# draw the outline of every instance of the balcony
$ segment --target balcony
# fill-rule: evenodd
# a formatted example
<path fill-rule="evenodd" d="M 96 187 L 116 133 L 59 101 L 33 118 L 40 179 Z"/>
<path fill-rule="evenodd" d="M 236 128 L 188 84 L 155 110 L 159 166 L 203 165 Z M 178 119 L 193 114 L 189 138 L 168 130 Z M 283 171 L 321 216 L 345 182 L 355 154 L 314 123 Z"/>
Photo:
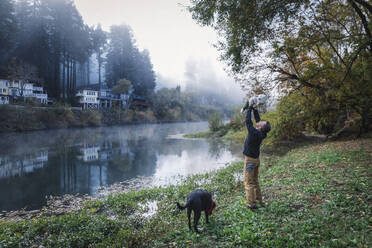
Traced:
<path fill-rule="evenodd" d="M 33 89 L 34 91 L 38 91 L 43 92 L 43 87 L 38 87 L 34 86 Z"/>
<path fill-rule="evenodd" d="M 33 94 L 35 98 L 42 99 L 47 99 L 47 96 L 49 95 L 45 94 Z"/>
<path fill-rule="evenodd" d="M 85 103 L 90 104 L 99 104 L 99 100 L 96 98 L 90 99 L 92 98 L 81 98 L 79 102 L 83 104 Z"/>

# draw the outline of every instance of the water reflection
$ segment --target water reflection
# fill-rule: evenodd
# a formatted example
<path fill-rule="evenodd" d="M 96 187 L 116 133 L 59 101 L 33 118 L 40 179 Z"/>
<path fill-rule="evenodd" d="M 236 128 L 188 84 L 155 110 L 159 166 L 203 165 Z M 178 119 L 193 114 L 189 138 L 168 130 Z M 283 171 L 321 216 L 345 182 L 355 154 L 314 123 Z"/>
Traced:
<path fill-rule="evenodd" d="M 178 138 L 169 138 L 171 135 L 201 131 L 207 129 L 207 123 L 180 123 L 176 124 L 142 125 L 119 127 L 112 127 L 92 129 L 60 130 L 36 132 L 23 134 L 0 134 L 0 210 L 11 210 L 23 208 L 37 208 L 45 204 L 45 197 L 49 195 L 61 195 L 69 193 L 94 194 L 100 186 L 105 186 L 124 181 L 140 176 L 151 176 L 155 184 L 169 183 L 174 175 L 183 175 L 210 170 L 219 167 L 236 158 L 224 145 L 216 141 L 210 143 L 200 139 L 193 140 Z"/>
<path fill-rule="evenodd" d="M 41 151 L 31 154 L 26 154 L 22 157 L 16 156 L 0 156 L 0 179 L 10 177 L 21 176 L 27 173 L 30 173 L 37 169 L 43 168 L 48 160 L 48 151 Z"/>

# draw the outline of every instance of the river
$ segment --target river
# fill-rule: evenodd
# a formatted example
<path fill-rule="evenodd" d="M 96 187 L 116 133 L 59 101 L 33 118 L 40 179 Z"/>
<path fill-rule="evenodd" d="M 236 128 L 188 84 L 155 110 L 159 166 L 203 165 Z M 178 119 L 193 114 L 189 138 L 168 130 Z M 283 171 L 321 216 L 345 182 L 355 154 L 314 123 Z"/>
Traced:
<path fill-rule="evenodd" d="M 227 163 L 241 158 L 239 150 L 234 152 L 220 141 L 216 140 L 192 139 L 186 139 L 181 136 L 185 133 L 191 133 L 208 130 L 208 122 L 193 122 L 191 123 L 153 124 L 147 124 L 94 128 L 55 130 L 20 133 L 14 133 L 0 134 L 0 211 L 5 211 L 23 209 L 36 209 L 42 207 L 46 202 L 46 197 L 50 195 L 59 196 L 66 194 L 86 194 L 93 195 L 97 193 L 98 189 L 120 182 L 136 179 L 147 178 L 152 185 L 163 185 L 175 183 L 178 175 L 183 176 L 208 171 L 222 167 Z"/>

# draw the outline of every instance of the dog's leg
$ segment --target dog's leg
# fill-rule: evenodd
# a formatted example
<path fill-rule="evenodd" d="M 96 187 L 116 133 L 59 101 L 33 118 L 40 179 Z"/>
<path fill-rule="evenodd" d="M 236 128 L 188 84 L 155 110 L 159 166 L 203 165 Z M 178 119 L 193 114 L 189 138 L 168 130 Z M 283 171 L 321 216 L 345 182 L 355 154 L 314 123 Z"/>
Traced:
<path fill-rule="evenodd" d="M 188 208 L 187 211 L 188 222 L 189 230 L 193 230 L 191 228 L 190 217 L 191 219 L 191 210 L 192 209 Z"/>
<path fill-rule="evenodd" d="M 204 213 L 205 212 L 206 223 L 208 224 L 209 222 L 208 217 L 208 213 L 205 209 Z"/>
<path fill-rule="evenodd" d="M 200 233 L 197 228 L 197 225 L 201 215 L 201 211 L 194 211 L 194 228 L 197 233 Z"/>

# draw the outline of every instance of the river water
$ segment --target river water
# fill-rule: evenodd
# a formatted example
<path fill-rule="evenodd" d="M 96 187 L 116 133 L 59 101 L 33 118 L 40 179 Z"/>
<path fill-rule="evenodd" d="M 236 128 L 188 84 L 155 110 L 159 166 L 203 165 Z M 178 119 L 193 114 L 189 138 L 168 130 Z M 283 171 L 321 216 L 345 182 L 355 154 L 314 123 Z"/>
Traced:
<path fill-rule="evenodd" d="M 208 171 L 225 166 L 226 163 L 236 160 L 241 159 L 239 150 L 234 152 L 220 141 L 216 140 L 192 139 L 182 138 L 182 134 L 208 130 L 208 122 L 194 122 L 193 123 L 147 124 L 111 127 L 40 131 L 36 132 L 0 134 L 0 210 L 34 209 L 39 208 L 46 203 L 46 197 L 50 195 L 59 196 L 66 194 L 96 194 L 99 188 L 126 181 L 146 177 L 152 185 L 165 185 L 175 182 L 177 175 L 186 175 Z"/>

